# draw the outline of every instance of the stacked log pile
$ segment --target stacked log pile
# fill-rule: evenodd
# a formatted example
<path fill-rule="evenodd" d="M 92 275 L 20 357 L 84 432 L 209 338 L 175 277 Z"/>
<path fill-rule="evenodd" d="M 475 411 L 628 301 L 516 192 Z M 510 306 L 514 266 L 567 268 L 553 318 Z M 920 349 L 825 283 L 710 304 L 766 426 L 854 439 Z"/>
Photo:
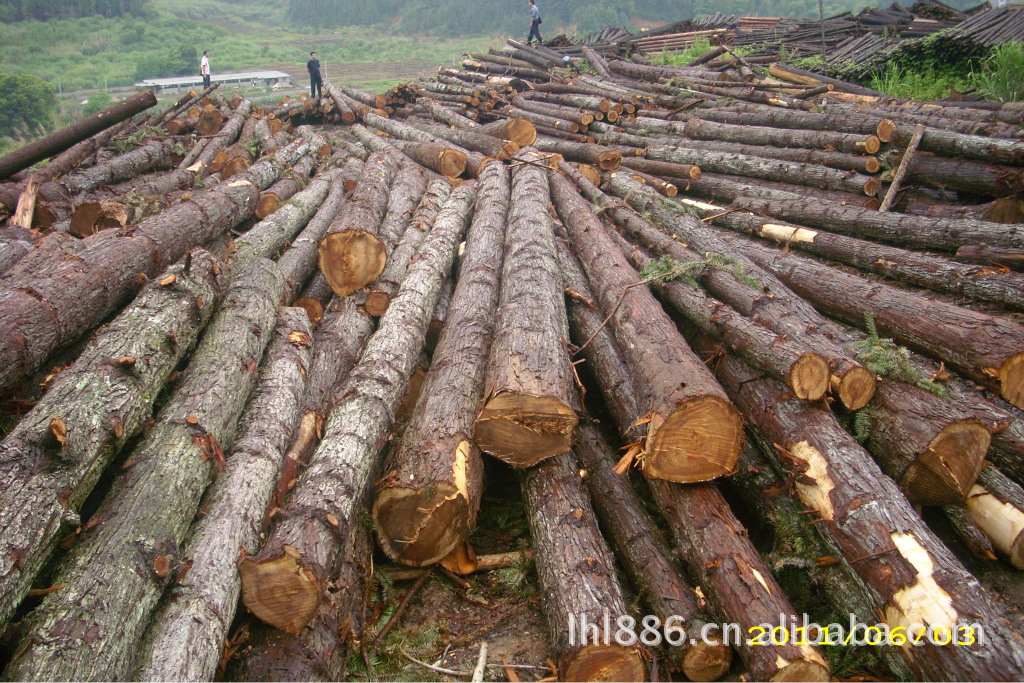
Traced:
<path fill-rule="evenodd" d="M 627 58 L 632 44 L 706 30 L 764 30 L 769 24 L 719 16 L 635 40 L 612 28 L 557 51 L 514 42 L 379 95 L 328 82 L 324 98 L 283 101 L 269 110 L 209 92 L 192 94 L 158 116 L 97 136 L 0 186 L 7 222 L 0 229 L 0 388 L 5 405 L 25 408 L 0 441 L 0 626 L 10 626 L 6 678 L 344 679 L 355 648 L 368 648 L 366 598 L 374 568 L 367 527 L 388 559 L 403 565 L 469 572 L 488 463 L 519 478 L 556 675 L 562 680 L 645 680 L 667 666 L 697 681 L 744 674 L 759 680 L 820 680 L 831 666 L 814 642 L 689 637 L 712 624 L 738 623 L 743 631 L 799 622 L 798 608 L 743 524 L 807 514 L 811 572 L 827 551 L 836 606 L 896 629 L 930 628 L 918 647 L 886 649 L 892 673 L 921 679 L 1002 680 L 1024 677 L 1024 635 L 955 553 L 960 542 L 927 524 L 914 506 L 941 507 L 985 562 L 1024 567 L 1024 273 L 1024 140 L 1019 109 L 989 105 L 920 108 L 779 67 L 721 46 L 684 68 Z M 630 592 L 661 622 L 676 618 L 689 642 L 657 653 L 654 642 L 612 639 L 619 617 L 637 619 Z M 832 18 L 837 37 L 847 23 L 958 21 L 924 0 L 915 6 Z M 984 641 L 942 646 L 942 630 L 956 638 L 965 622 L 983 630 Z M 814 43 L 810 23 L 777 26 L 799 46 Z M 244 647 L 231 633 L 238 614 L 249 614 Z M 586 620 L 591 641 L 566 640 Z"/>

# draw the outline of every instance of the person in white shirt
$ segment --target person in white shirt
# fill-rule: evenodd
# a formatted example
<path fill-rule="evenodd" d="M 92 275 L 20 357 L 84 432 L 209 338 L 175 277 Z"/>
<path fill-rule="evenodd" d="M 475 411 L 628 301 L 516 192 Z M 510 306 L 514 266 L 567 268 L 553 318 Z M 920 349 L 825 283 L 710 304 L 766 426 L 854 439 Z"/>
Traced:
<path fill-rule="evenodd" d="M 204 51 L 201 61 L 201 74 L 203 78 L 203 85 L 204 89 L 209 88 L 211 81 L 210 65 L 209 60 L 209 51 Z"/>

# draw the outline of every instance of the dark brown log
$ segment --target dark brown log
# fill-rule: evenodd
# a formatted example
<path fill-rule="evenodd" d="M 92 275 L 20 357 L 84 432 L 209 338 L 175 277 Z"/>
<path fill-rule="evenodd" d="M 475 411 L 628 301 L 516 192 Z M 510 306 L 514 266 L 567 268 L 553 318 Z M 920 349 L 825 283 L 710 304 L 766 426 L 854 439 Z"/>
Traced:
<path fill-rule="evenodd" d="M 237 421 L 257 377 L 247 365 L 258 363 L 271 336 L 283 284 L 275 263 L 259 258 L 243 269 L 230 288 L 189 364 L 189 371 L 160 412 L 159 418 L 132 453 L 131 466 L 123 471 L 93 518 L 99 523 L 75 547 L 57 576 L 63 588 L 47 595 L 33 613 L 20 648 L 22 655 L 9 664 L 5 675 L 20 678 L 83 678 L 123 679 L 131 675 L 139 641 L 161 594 L 177 573 L 181 559 L 179 549 L 223 449 L 232 446 Z M 102 648 L 86 647 L 88 641 L 102 644 Z M 71 623 L 85 628 L 68 629 Z"/>
<path fill-rule="evenodd" d="M 535 145 L 539 151 L 559 154 L 568 160 L 592 164 L 605 171 L 612 171 L 619 167 L 622 157 L 618 151 L 592 144 L 577 143 L 542 137 L 538 139 Z"/>
<path fill-rule="evenodd" d="M 137 114 L 155 105 L 157 101 L 152 90 L 146 89 L 99 112 L 83 118 L 71 125 L 0 158 L 0 180 L 5 179 L 17 172 L 47 158 L 69 149 L 74 145 Z"/>
<path fill-rule="evenodd" d="M 252 111 L 253 106 L 250 100 L 244 100 L 240 106 L 236 109 L 228 121 L 222 124 L 212 136 L 197 158 L 196 164 L 202 164 L 198 169 L 205 175 L 209 173 L 208 168 L 219 153 L 237 140 L 248 117 Z"/>
<path fill-rule="evenodd" d="M 550 200 L 547 176 L 543 169 L 531 163 L 538 155 L 531 147 L 516 155 L 511 190 L 515 200 L 509 211 L 502 276 L 502 288 L 494 338 L 488 363 L 485 399 L 475 424 L 474 439 L 482 450 L 516 467 L 529 467 L 543 459 L 569 452 L 578 418 L 570 403 L 573 389 L 573 375 L 565 345 L 568 330 L 555 252 L 553 229 L 547 206 Z"/>
<path fill-rule="evenodd" d="M 370 315 L 378 317 L 384 314 L 396 294 L 411 262 L 434 222 L 442 207 L 451 194 L 451 186 L 446 180 L 437 179 L 430 182 L 412 216 L 408 219 L 405 231 L 395 243 L 383 272 L 370 286 L 364 305 L 366 310 Z"/>
<path fill-rule="evenodd" d="M 986 467 L 979 476 L 978 481 L 969 493 L 966 504 L 968 513 L 973 520 L 991 540 L 997 550 L 1004 555 L 1013 567 L 1019 570 L 1024 568 L 1024 489 L 1012 481 L 996 468 Z"/>
<path fill-rule="evenodd" d="M 196 177 L 193 172 L 185 170 L 175 170 L 164 173 L 145 176 L 91 193 L 82 200 L 74 203 L 70 220 L 70 233 L 79 237 L 86 237 L 101 230 L 136 223 L 165 208 L 166 195 L 192 187 Z"/>
<path fill-rule="evenodd" d="M 422 124 L 417 127 L 432 136 L 440 138 L 465 148 L 499 160 L 510 159 L 520 147 L 517 143 L 501 139 L 485 134 L 477 133 L 475 129 L 454 129 L 428 124 Z"/>
<path fill-rule="evenodd" d="M 863 135 L 822 131 L 800 130 L 744 125 L 734 125 L 709 121 L 694 117 L 687 121 L 684 130 L 686 136 L 696 140 L 719 140 L 756 145 L 832 150 L 846 153 L 874 155 L 879 151 L 881 143 L 875 135 Z"/>
<path fill-rule="evenodd" d="M 943 513 L 945 514 L 957 536 L 962 540 L 974 556 L 984 560 L 997 560 L 996 550 L 988 536 L 984 532 L 970 516 L 964 503 L 950 504 L 942 506 Z"/>
<path fill-rule="evenodd" d="M 658 618 L 663 626 L 682 626 L 687 634 L 699 634 L 710 619 L 698 605 L 692 586 L 686 582 L 671 556 L 666 540 L 647 513 L 626 478 L 613 472 L 615 458 L 610 447 L 590 422 L 582 421 L 575 452 L 586 470 L 585 478 L 593 504 L 609 542 L 650 612 Z M 685 637 L 681 644 L 670 648 L 672 662 L 692 681 L 712 681 L 721 678 L 731 666 L 732 649 L 712 639 L 691 641 Z"/>
<path fill-rule="evenodd" d="M 573 456 L 565 453 L 526 471 L 522 479 L 522 491 L 534 549 L 534 556 L 560 678 L 569 681 L 647 681 L 646 667 L 637 647 L 619 645 L 613 639 L 614 633 L 603 628 L 605 614 L 611 615 L 611 624 L 629 613 L 616 577 L 613 557 L 601 535 Z M 584 624 L 595 625 L 589 633 Z"/>
<path fill-rule="evenodd" d="M 259 555 L 240 560 L 244 603 L 257 617 L 280 630 L 298 634 L 314 617 L 339 552 L 361 521 L 357 518 L 392 421 L 418 357 L 441 283 L 454 257 L 456 246 L 465 226 L 475 188 L 472 182 L 459 187 L 439 216 L 417 259 L 411 266 L 403 286 L 344 386 L 344 393 L 331 412 L 319 447 L 291 492 L 285 508 Z"/>
<path fill-rule="evenodd" d="M 419 164 L 434 171 L 448 178 L 455 178 L 461 176 L 466 170 L 467 157 L 465 153 L 442 144 L 429 142 L 416 142 L 393 139 L 388 142 L 404 153 Z"/>
<path fill-rule="evenodd" d="M 651 420 L 644 448 L 643 471 L 649 477 L 682 482 L 707 481 L 732 472 L 743 440 L 742 426 L 737 413 L 702 362 L 690 350 L 670 320 L 610 239 L 588 203 L 578 194 L 570 180 L 551 172 L 552 199 L 587 272 L 596 297 L 606 314 L 639 394 L 638 403 Z"/>
<path fill-rule="evenodd" d="M 514 142 L 522 147 L 534 144 L 537 137 L 537 132 L 533 123 L 526 119 L 520 118 L 508 118 L 475 127 L 472 132 L 479 133 Z"/>
<path fill-rule="evenodd" d="M 385 152 L 375 152 L 368 158 L 357 186 L 319 245 L 319 267 L 336 295 L 345 296 L 375 280 L 383 270 L 387 256 L 386 245 L 377 233 L 387 209 L 392 183 L 397 173 L 398 167 L 396 160 Z"/>
<path fill-rule="evenodd" d="M 373 517 L 379 543 L 389 557 L 409 566 L 425 566 L 438 561 L 466 540 L 475 527 L 483 485 L 483 463 L 472 437 L 473 425 L 484 390 L 484 380 L 498 300 L 506 215 L 510 192 L 508 172 L 503 165 L 494 164 L 481 178 L 476 210 L 466 238 L 465 251 L 445 325 L 439 339 L 415 409 L 400 441 L 386 459 L 373 504 Z"/>
<path fill-rule="evenodd" d="M 282 308 L 252 397 L 238 423 L 238 436 L 229 454 L 225 468 L 205 496 L 205 514 L 190 528 L 189 537 L 181 552 L 181 562 L 190 566 L 189 581 L 173 585 L 155 612 L 142 640 L 133 675 L 134 680 L 212 680 L 217 672 L 240 595 L 240 583 L 235 565 L 240 552 L 256 552 L 260 541 L 261 515 L 274 489 L 281 461 L 299 419 L 299 411 L 312 354 L 312 333 L 304 311 L 294 308 Z"/>
<path fill-rule="evenodd" d="M 181 256 L 193 245 L 208 242 L 252 214 L 259 191 L 276 179 L 282 164 L 292 164 L 308 150 L 308 143 L 300 141 L 279 150 L 276 155 L 253 166 L 240 178 L 207 191 L 194 193 L 191 198 L 143 221 L 131 230 L 106 230 L 81 241 L 81 256 L 69 261 L 61 252 L 44 253 L 28 267 L 26 258 L 4 274 L 0 296 L 0 353 L 6 362 L 0 372 L 0 388 L 7 388 L 40 366 L 53 351 L 95 326 L 141 287 L 140 275 L 153 275 Z"/>
<path fill-rule="evenodd" d="M 999 164 L 1020 165 L 1024 159 L 1024 141 L 994 138 L 978 135 L 959 133 L 927 126 L 920 143 L 920 150 L 931 152 L 944 156 Z M 915 125 L 899 124 L 892 132 L 891 141 L 902 147 L 907 147 L 915 133 Z"/>
<path fill-rule="evenodd" d="M 209 137 L 218 134 L 222 129 L 224 125 L 224 118 L 221 112 L 215 105 L 207 104 L 197 118 L 195 126 L 196 131 L 200 136 Z"/>
<path fill-rule="evenodd" d="M 758 378 L 757 374 L 736 359 L 726 358 L 716 364 L 716 372 L 753 425 L 777 466 L 795 479 L 796 491 L 804 505 L 820 517 L 819 527 L 834 542 L 856 573 L 881 597 L 880 613 L 890 628 L 916 629 L 906 636 L 911 639 L 921 625 L 956 629 L 960 619 L 981 625 L 986 635 L 985 643 L 954 647 L 934 646 L 921 640 L 921 646 L 902 649 L 918 676 L 931 679 L 1012 679 L 1024 666 L 1024 647 L 1017 633 L 1006 628 L 1006 616 L 925 524 L 895 485 L 839 425 L 831 413 L 809 403 L 786 399 L 787 390 L 777 382 Z"/>
<path fill-rule="evenodd" d="M 306 312 L 309 320 L 314 329 L 318 327 L 323 318 L 326 307 L 333 294 L 331 287 L 322 273 L 316 273 L 310 282 L 294 301 L 294 306 L 301 308 Z"/>
<path fill-rule="evenodd" d="M 280 257 L 277 262 L 285 281 L 285 292 L 282 299 L 282 305 L 291 305 L 300 294 L 310 272 L 315 271 L 318 258 L 318 245 L 344 202 L 346 193 L 344 168 L 331 181 L 329 192 L 319 207 L 316 214 Z"/>
<path fill-rule="evenodd" d="M 702 169 L 698 166 L 655 161 L 643 158 L 629 157 L 624 157 L 621 164 L 629 169 L 638 170 L 648 174 L 671 177 L 687 181 L 700 179 L 702 175 Z"/>
<path fill-rule="evenodd" d="M 1017 271 L 1024 271 L 1024 249 L 995 248 L 983 245 L 966 245 L 959 247 L 954 257 L 958 261 L 988 265 L 1002 266 Z"/>
<path fill-rule="evenodd" d="M 262 220 L 278 210 L 281 205 L 306 186 L 309 182 L 309 177 L 316 165 L 316 158 L 311 155 L 307 155 L 288 171 L 282 172 L 282 177 L 264 192 L 260 196 L 255 212 L 256 217 Z"/>

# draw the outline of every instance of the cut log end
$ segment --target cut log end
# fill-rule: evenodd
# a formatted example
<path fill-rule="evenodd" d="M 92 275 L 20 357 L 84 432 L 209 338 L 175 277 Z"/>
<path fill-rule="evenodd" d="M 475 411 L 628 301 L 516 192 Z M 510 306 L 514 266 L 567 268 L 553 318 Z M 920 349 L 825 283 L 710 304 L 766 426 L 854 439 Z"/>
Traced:
<path fill-rule="evenodd" d="M 221 171 L 223 179 L 227 179 L 249 168 L 250 164 L 249 160 L 240 156 L 236 156 L 226 163 Z"/>
<path fill-rule="evenodd" d="M 520 118 L 514 118 L 508 120 L 506 131 L 507 139 L 512 141 L 523 147 L 531 145 L 536 142 L 537 134 L 536 128 L 532 122 L 526 119 Z"/>
<path fill-rule="evenodd" d="M 621 162 L 621 154 L 615 150 L 605 150 L 600 153 L 598 157 L 598 164 L 601 169 L 607 171 L 613 171 L 617 169 Z"/>
<path fill-rule="evenodd" d="M 927 448 L 909 467 L 899 482 L 911 502 L 923 505 L 940 505 L 963 502 L 984 465 L 984 459 L 991 440 L 991 433 L 977 418 L 953 422 L 945 427 L 932 441 Z"/>
<path fill-rule="evenodd" d="M 281 206 L 281 199 L 276 193 L 266 192 L 261 195 L 258 201 L 255 213 L 260 220 L 264 219 L 276 211 Z"/>
<path fill-rule="evenodd" d="M 454 486 L 444 483 L 426 488 L 387 487 L 379 491 L 373 504 L 373 517 L 380 545 L 386 554 L 395 561 L 406 565 L 420 567 L 435 563 L 447 555 L 469 536 L 469 502 Z"/>
<path fill-rule="evenodd" d="M 617 645 L 589 645 L 577 651 L 561 672 L 560 679 L 566 681 L 642 681 L 647 680 L 646 668 L 638 650 Z"/>
<path fill-rule="evenodd" d="M 374 235 L 363 230 L 348 230 L 327 235 L 319 244 L 319 267 L 334 293 L 339 296 L 346 296 L 374 281 L 382 272 L 386 264 L 387 252 L 384 243 Z"/>
<path fill-rule="evenodd" d="M 520 148 L 520 145 L 511 141 L 504 141 L 495 157 L 496 160 L 507 160 L 512 158 Z"/>
<path fill-rule="evenodd" d="M 309 297 L 301 297 L 295 301 L 292 306 L 301 308 L 306 311 L 311 324 L 314 328 L 318 326 L 322 319 L 324 314 L 324 308 L 320 301 Z"/>
<path fill-rule="evenodd" d="M 367 294 L 364 306 L 367 313 L 372 316 L 377 317 L 384 315 L 388 309 L 390 304 L 391 298 L 388 293 L 378 290 L 373 290 Z"/>
<path fill-rule="evenodd" d="M 877 194 L 878 190 L 879 183 L 877 179 L 873 177 L 868 179 L 865 183 L 863 187 L 863 193 L 867 195 L 873 195 Z"/>
<path fill-rule="evenodd" d="M 531 466 L 544 459 L 569 452 L 572 447 L 572 436 L 579 419 L 570 406 L 554 397 L 529 395 L 506 391 L 497 394 L 488 401 L 476 420 L 474 430 L 475 441 L 482 450 L 515 467 L 523 468 Z"/>
<path fill-rule="evenodd" d="M 595 166 L 588 164 L 580 163 L 575 165 L 578 171 L 590 182 L 596 187 L 600 186 L 602 182 L 600 171 Z"/>
<path fill-rule="evenodd" d="M 999 371 L 999 375 L 1001 386 L 1001 394 L 1003 398 L 1016 407 L 1024 409 L 1024 352 L 1013 356 L 1004 362 Z"/>
<path fill-rule="evenodd" d="M 239 563 L 243 602 L 250 611 L 264 622 L 289 633 L 297 634 L 313 619 L 319 603 L 320 587 L 312 574 L 298 563 L 296 558 L 286 552 L 279 557 L 260 561 L 244 557 Z"/>
<path fill-rule="evenodd" d="M 874 375 L 868 370 L 861 366 L 853 366 L 841 375 L 833 375 L 831 379 L 831 385 L 838 395 L 840 401 L 849 411 L 857 410 L 865 406 L 874 395 L 877 383 Z"/>
<path fill-rule="evenodd" d="M 656 428 L 652 427 L 647 440 L 642 472 L 648 477 L 682 483 L 706 482 L 730 474 L 736 470 L 739 452 L 744 443 L 743 420 L 734 406 L 727 399 L 705 394 L 683 402 Z"/>
<path fill-rule="evenodd" d="M 828 363 L 823 357 L 813 353 L 805 353 L 790 367 L 789 385 L 798 398 L 814 401 L 823 397 L 830 387 L 830 371 Z"/>
<path fill-rule="evenodd" d="M 891 142 L 892 139 L 892 135 L 896 128 L 896 124 L 892 121 L 888 119 L 883 119 L 876 125 L 876 135 L 881 142 Z"/>
<path fill-rule="evenodd" d="M 86 237 L 107 228 L 124 227 L 128 221 L 128 216 L 125 207 L 118 202 L 108 201 L 89 201 L 78 205 L 73 210 L 70 223 L 70 232 L 79 237 Z"/>
<path fill-rule="evenodd" d="M 441 151 L 439 169 L 441 174 L 447 178 L 453 178 L 461 176 L 465 172 L 467 164 L 467 155 L 461 151 L 449 149 Z"/>
<path fill-rule="evenodd" d="M 769 680 L 773 682 L 807 682 L 830 680 L 828 665 L 822 662 L 811 660 L 797 660 L 786 664 Z"/>
<path fill-rule="evenodd" d="M 702 169 L 698 166 L 691 166 L 689 173 L 689 177 L 694 180 L 699 180 L 702 176 Z"/>
<path fill-rule="evenodd" d="M 683 672 L 689 680 L 697 682 L 718 681 L 731 667 L 733 655 L 732 648 L 722 644 L 699 641 L 687 649 L 682 659 L 681 666 Z"/>
<path fill-rule="evenodd" d="M 988 221 L 1008 224 L 1024 222 L 1024 201 L 1013 197 L 999 198 L 994 202 L 988 216 Z"/>
<path fill-rule="evenodd" d="M 877 158 L 872 156 L 865 160 L 865 171 L 870 174 L 878 173 L 881 169 L 881 163 Z"/>
<path fill-rule="evenodd" d="M 862 147 L 862 151 L 868 154 L 874 155 L 880 150 L 881 142 L 877 136 L 872 135 L 867 137 L 864 141 Z"/>

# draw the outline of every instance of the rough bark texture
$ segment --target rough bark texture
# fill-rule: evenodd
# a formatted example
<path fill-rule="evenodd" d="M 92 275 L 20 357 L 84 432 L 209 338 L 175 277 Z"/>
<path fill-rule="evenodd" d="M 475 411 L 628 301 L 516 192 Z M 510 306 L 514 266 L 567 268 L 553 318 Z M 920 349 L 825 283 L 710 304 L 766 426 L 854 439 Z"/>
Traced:
<path fill-rule="evenodd" d="M 474 438 L 480 449 L 517 467 L 529 467 L 542 459 L 569 452 L 577 417 L 570 404 L 573 376 L 565 344 L 568 337 L 568 328 L 558 272 L 551 219 L 547 212 L 549 197 L 548 178 L 542 169 L 528 163 L 521 163 L 512 170 L 512 195 L 515 199 L 510 208 L 506 236 L 500 302 L 494 339 L 488 363 L 484 404 L 476 420 Z M 537 152 L 527 149 L 515 158 L 521 162 L 534 159 Z"/>
<path fill-rule="evenodd" d="M 38 261 L 26 258 L 5 273 L 0 284 L 0 354 L 6 361 L 0 371 L 0 390 L 6 389 L 41 365 L 52 352 L 95 326 L 141 287 L 140 275 L 154 275 L 182 256 L 191 246 L 208 242 L 251 215 L 260 191 L 278 177 L 281 164 L 292 163 L 308 150 L 308 143 L 299 141 L 279 150 L 275 156 L 256 164 L 238 178 L 207 191 L 195 193 L 190 199 L 145 220 L 131 230 L 107 230 L 82 240 L 77 257 L 68 260 L 63 253 L 41 254 Z"/>
<path fill-rule="evenodd" d="M 281 178 L 261 194 L 255 213 L 258 218 L 264 219 L 279 209 L 283 203 L 309 184 L 309 177 L 316 165 L 317 156 L 309 155 L 300 160 L 290 171 L 283 173 Z"/>
<path fill-rule="evenodd" d="M 622 157 L 618 151 L 592 144 L 578 143 L 548 138 L 540 138 L 535 145 L 540 151 L 560 154 L 566 159 L 573 161 L 588 163 L 598 167 L 605 171 L 612 171 L 619 167 Z"/>
<path fill-rule="evenodd" d="M 195 173 L 185 170 L 175 170 L 164 173 L 147 175 L 90 193 L 83 198 L 73 202 L 70 221 L 70 232 L 80 237 L 85 237 L 106 228 L 123 227 L 129 223 L 136 223 L 162 209 L 168 201 L 167 194 L 176 197 L 178 191 L 192 188 L 195 180 Z"/>
<path fill-rule="evenodd" d="M 387 255 L 385 243 L 378 235 L 381 223 L 387 211 L 392 183 L 398 171 L 397 161 L 386 153 L 377 151 L 367 159 L 357 187 L 319 244 L 319 267 L 336 295 L 345 296 L 367 285 L 379 276 L 385 265 Z"/>
<path fill-rule="evenodd" d="M 202 114 L 197 128 L 202 135 L 212 135 L 195 162 L 201 165 L 199 169 L 204 176 L 209 173 L 208 168 L 218 153 L 233 143 L 239 137 L 246 120 L 252 111 L 253 106 L 250 100 L 246 99 L 235 110 L 230 119 L 211 133 L 203 133 L 202 128 Z"/>
<path fill-rule="evenodd" d="M 417 142 L 394 139 L 389 142 L 419 164 L 435 171 L 448 178 L 455 178 L 462 175 L 466 169 L 467 157 L 465 153 L 439 143 L 427 142 Z"/>
<path fill-rule="evenodd" d="M 203 515 L 190 529 L 189 538 L 182 551 L 182 562 L 191 566 L 186 580 L 173 586 L 164 597 L 146 631 L 133 676 L 134 680 L 212 680 L 216 673 L 238 602 L 240 587 L 236 564 L 240 548 L 254 553 L 260 542 L 261 512 L 266 506 L 279 473 L 280 462 L 298 421 L 300 404 L 312 353 L 311 331 L 304 310 L 282 307 L 253 397 L 238 423 L 238 435 L 228 457 L 226 468 L 204 496 Z"/>
<path fill-rule="evenodd" d="M 420 399 L 398 445 L 390 452 L 378 485 L 372 511 L 380 545 L 391 558 L 414 567 L 435 563 L 467 539 L 475 526 L 483 484 L 481 455 L 472 438 L 473 423 L 484 391 L 484 376 L 493 330 L 498 297 L 505 227 L 510 191 L 508 171 L 497 163 L 482 177 L 474 217 L 468 233 L 448 316 L 420 393 Z"/>
<path fill-rule="evenodd" d="M 299 295 L 308 276 L 316 267 L 318 256 L 318 246 L 346 199 L 345 177 L 343 169 L 331 182 L 328 194 L 306 226 L 292 242 L 277 261 L 285 282 L 285 291 L 282 301 L 282 305 L 291 305 Z"/>
<path fill-rule="evenodd" d="M 282 289 L 281 275 L 271 260 L 257 260 L 238 276 L 197 349 L 182 382 L 162 410 L 156 423 L 132 454 L 130 463 L 93 517 L 97 525 L 75 548 L 54 580 L 65 587 L 48 595 L 32 613 L 17 657 L 8 666 L 5 676 L 22 679 L 123 679 L 131 673 L 144 628 L 163 591 L 180 569 L 180 546 L 197 509 L 222 447 L 230 447 L 239 415 L 255 382 L 255 369 L 270 338 Z"/>
<path fill-rule="evenodd" d="M 260 619 L 286 632 L 299 633 L 314 617 L 338 553 L 361 523 L 357 516 L 397 409 L 422 347 L 427 326 L 442 281 L 454 257 L 455 248 L 465 227 L 475 187 L 468 183 L 455 192 L 436 222 L 402 287 L 344 386 L 345 392 L 331 412 L 322 442 L 292 492 L 260 555 L 240 560 L 244 603 Z"/>
<path fill-rule="evenodd" d="M 746 125 L 733 125 L 704 120 L 700 118 L 691 118 L 686 124 L 684 130 L 686 137 L 696 140 L 719 140 L 757 145 L 766 145 L 778 147 L 823 149 L 856 154 L 876 154 L 880 148 L 880 140 L 874 135 L 867 135 L 825 131 L 781 129 L 776 128 Z"/>
<path fill-rule="evenodd" d="M 619 617 L 629 613 L 616 577 L 613 557 L 600 533 L 573 455 L 565 454 L 541 463 L 525 472 L 522 481 L 522 490 L 534 551 L 534 557 L 560 678 L 567 681 L 642 681 L 647 679 L 646 667 L 637 648 L 618 645 L 613 639 L 614 629 L 603 630 L 605 614 L 609 615 L 613 625 Z M 584 619 L 597 627 L 589 634 L 580 626 Z"/>
<path fill-rule="evenodd" d="M 598 301 L 607 315 L 619 346 L 630 369 L 634 387 L 639 390 L 638 403 L 645 414 L 650 414 L 651 422 L 644 448 L 643 469 L 646 476 L 682 482 L 704 481 L 728 474 L 733 470 L 743 438 L 739 416 L 707 368 L 691 351 L 661 307 L 611 240 L 588 204 L 564 176 L 551 172 L 552 197 L 589 278 Z"/>

